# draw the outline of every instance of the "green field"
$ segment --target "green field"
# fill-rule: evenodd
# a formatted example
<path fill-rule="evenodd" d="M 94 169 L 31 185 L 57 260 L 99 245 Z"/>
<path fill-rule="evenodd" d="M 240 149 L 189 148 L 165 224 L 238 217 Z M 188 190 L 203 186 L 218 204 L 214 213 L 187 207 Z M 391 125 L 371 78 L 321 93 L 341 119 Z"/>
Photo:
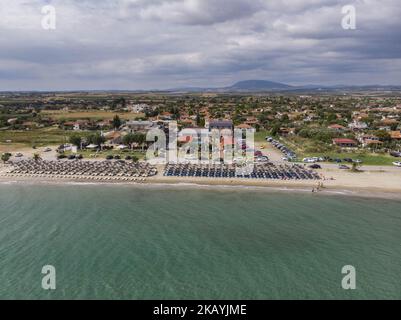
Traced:
<path fill-rule="evenodd" d="M 318 157 L 325 156 L 329 157 L 333 159 L 340 159 L 349 158 L 355 160 L 359 159 L 359 160 L 363 161 L 362 165 L 390 166 L 395 161 L 397 161 L 396 158 L 389 156 L 391 155 L 382 154 L 364 153 L 360 153 L 356 152 L 356 153 L 343 152 L 343 153 L 330 152 L 328 153 L 311 153 L 298 155 L 300 159 L 308 157 Z"/>
<path fill-rule="evenodd" d="M 127 120 L 133 120 L 139 118 L 144 117 L 144 114 L 136 114 L 129 112 L 117 112 L 98 110 L 85 111 L 85 110 L 70 111 L 56 110 L 43 110 L 41 113 L 42 116 L 49 117 L 56 120 L 60 120 L 62 119 L 68 121 L 82 120 L 84 119 L 97 121 L 104 120 L 109 120 L 113 119 L 116 114 L 122 119 Z"/>
<path fill-rule="evenodd" d="M 65 131 L 55 127 L 50 128 L 38 129 L 27 131 L 19 131 L 14 130 L 0 131 L 0 144 L 9 145 L 22 145 L 31 147 L 35 145 L 39 147 L 42 146 L 55 145 L 62 144 L 68 142 L 69 136 L 74 132 Z M 6 142 L 9 140 L 10 142 Z"/>

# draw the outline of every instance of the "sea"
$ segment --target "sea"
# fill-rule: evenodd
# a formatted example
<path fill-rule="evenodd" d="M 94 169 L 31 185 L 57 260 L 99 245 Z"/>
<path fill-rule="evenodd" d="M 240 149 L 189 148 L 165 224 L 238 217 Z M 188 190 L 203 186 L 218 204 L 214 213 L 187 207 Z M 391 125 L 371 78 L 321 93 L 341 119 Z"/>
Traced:
<path fill-rule="evenodd" d="M 296 192 L 236 187 L 230 188 L 219 187 L 126 185 L 2 183 L 0 187 L 0 299 L 209 299 L 261 300 L 268 299 L 401 299 L 401 201 L 396 200 Z M 355 290 L 344 286 L 344 279 L 351 274 L 344 271 L 345 266 L 352 267 Z M 45 265 L 54 268 L 50 274 Z"/>

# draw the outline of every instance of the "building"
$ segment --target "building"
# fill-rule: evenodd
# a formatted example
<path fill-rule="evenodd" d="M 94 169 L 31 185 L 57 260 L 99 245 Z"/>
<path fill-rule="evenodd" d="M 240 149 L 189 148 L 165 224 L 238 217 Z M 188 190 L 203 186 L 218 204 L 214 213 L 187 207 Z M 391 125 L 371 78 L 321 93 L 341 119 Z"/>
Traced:
<path fill-rule="evenodd" d="M 358 136 L 358 140 L 362 145 L 364 147 L 377 146 L 382 144 L 382 141 L 381 143 L 380 138 L 372 134 L 362 134 Z"/>
<path fill-rule="evenodd" d="M 345 131 L 347 129 L 343 126 L 338 124 L 331 124 L 333 125 L 329 125 L 328 128 L 328 129 L 333 130 L 339 132 Z"/>
<path fill-rule="evenodd" d="M 401 131 L 391 131 L 390 133 L 391 139 L 396 140 L 401 140 Z"/>
<path fill-rule="evenodd" d="M 144 132 L 149 130 L 154 129 L 157 127 L 156 123 L 149 121 L 127 121 L 125 125 L 125 129 L 130 132 L 140 132 L 140 131 Z"/>
<path fill-rule="evenodd" d="M 233 130 L 233 122 L 230 120 L 213 120 L 208 123 L 204 126 L 210 131 L 215 130 Z"/>
<path fill-rule="evenodd" d="M 357 121 L 355 121 L 351 123 L 347 126 L 352 130 L 356 130 L 355 131 L 361 130 L 365 130 L 368 129 L 368 125 L 366 123 Z"/>
<path fill-rule="evenodd" d="M 358 146 L 358 142 L 352 139 L 340 138 L 336 138 L 338 139 L 333 139 L 333 144 L 342 148 L 354 148 Z"/>

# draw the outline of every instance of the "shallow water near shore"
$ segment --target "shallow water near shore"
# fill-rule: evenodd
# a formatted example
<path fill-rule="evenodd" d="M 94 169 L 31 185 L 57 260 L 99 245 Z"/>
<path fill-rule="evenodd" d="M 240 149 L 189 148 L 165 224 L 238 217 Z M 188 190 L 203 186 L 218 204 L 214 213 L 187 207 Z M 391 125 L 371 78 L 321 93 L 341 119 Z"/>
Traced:
<path fill-rule="evenodd" d="M 296 299 L 376 299 L 380 298 L 401 299 L 401 201 L 380 199 L 357 198 L 339 195 L 331 196 L 284 192 L 259 192 L 249 189 L 174 188 L 141 186 L 135 187 L 125 186 L 0 184 L 0 299 L 7 299 Z M 354 265 L 357 271 L 357 291 L 346 291 L 341 288 L 341 268 L 346 265 Z M 57 289 L 51 292 L 41 289 L 41 270 L 44 265 L 54 265 L 57 272 Z"/>

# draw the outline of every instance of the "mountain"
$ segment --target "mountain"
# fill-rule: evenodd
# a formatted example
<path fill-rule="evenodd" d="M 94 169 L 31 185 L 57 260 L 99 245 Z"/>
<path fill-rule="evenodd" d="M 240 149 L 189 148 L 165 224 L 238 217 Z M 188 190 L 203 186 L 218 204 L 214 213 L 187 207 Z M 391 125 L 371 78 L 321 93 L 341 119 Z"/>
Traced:
<path fill-rule="evenodd" d="M 275 82 L 264 80 L 249 80 L 245 81 L 241 81 L 234 84 L 233 86 L 226 88 L 229 91 L 260 91 L 281 90 L 287 90 L 292 88 L 292 86 L 286 84 Z"/>
<path fill-rule="evenodd" d="M 218 93 L 247 93 L 251 92 L 255 93 L 260 92 L 286 92 L 301 93 L 332 92 L 336 93 L 340 92 L 377 91 L 397 91 L 401 90 L 401 86 L 379 85 L 334 85 L 330 86 L 309 84 L 300 86 L 293 86 L 281 83 L 265 80 L 247 80 L 238 82 L 231 86 L 227 87 L 213 88 L 191 87 L 178 88 L 167 90 L 163 90 L 172 93 L 198 93 L 202 92 L 207 93 L 207 92 Z"/>

